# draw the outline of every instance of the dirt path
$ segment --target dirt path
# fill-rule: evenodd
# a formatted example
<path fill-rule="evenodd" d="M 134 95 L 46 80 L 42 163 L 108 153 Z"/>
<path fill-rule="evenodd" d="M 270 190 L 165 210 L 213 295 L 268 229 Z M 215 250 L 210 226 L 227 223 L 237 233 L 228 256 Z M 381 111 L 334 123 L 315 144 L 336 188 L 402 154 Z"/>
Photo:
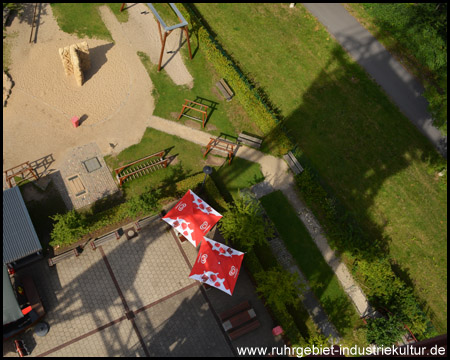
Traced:
<path fill-rule="evenodd" d="M 152 61 L 161 49 L 155 21 L 152 16 L 141 16 L 144 4 L 136 4 L 130 8 L 130 21 L 124 24 L 119 23 L 108 7 L 100 7 L 100 13 L 115 42 L 91 39 L 81 39 L 61 31 L 53 16 L 51 6 L 43 3 L 39 23 L 36 43 L 29 43 L 30 29 L 29 22 L 15 18 L 7 33 L 18 33 L 12 40 L 10 74 L 14 83 L 7 105 L 3 110 L 3 166 L 4 170 L 26 161 L 32 161 L 51 154 L 55 160 L 51 168 L 58 169 L 58 163 L 68 149 L 96 141 L 104 155 L 119 152 L 125 148 L 140 141 L 154 109 L 154 103 L 151 93 L 153 87 L 150 79 L 136 54 L 138 50 L 148 53 Z M 77 86 L 73 77 L 66 77 L 58 52 L 58 48 L 83 41 L 87 41 L 90 49 L 91 69 L 85 74 L 86 80 L 82 87 Z M 192 78 L 177 53 L 167 65 L 166 70 L 178 83 L 192 86 Z M 75 129 L 69 120 L 75 115 L 82 119 L 81 126 Z M 29 19 L 33 9 L 32 4 L 25 4 L 24 18 Z M 171 36 L 167 47 L 168 51 L 176 48 L 176 35 Z"/>

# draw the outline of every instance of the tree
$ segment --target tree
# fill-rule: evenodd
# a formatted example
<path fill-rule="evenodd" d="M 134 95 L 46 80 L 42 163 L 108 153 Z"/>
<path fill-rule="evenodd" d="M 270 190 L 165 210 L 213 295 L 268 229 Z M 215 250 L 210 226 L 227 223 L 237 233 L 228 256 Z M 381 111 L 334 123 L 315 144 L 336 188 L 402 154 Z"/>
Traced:
<path fill-rule="evenodd" d="M 405 330 L 403 326 L 396 316 L 388 315 L 388 317 L 383 317 L 370 319 L 367 321 L 368 325 L 367 335 L 367 339 L 370 344 L 374 343 L 379 346 L 390 346 L 398 341 L 405 332 Z"/>
<path fill-rule="evenodd" d="M 218 226 L 226 240 L 233 242 L 234 246 L 238 246 L 245 251 L 249 251 L 255 244 L 264 242 L 269 237 L 274 235 L 273 225 L 266 222 L 263 217 L 263 213 L 256 199 L 247 194 L 239 193 L 239 196 L 235 200 L 234 204 L 229 206 Z"/>
<path fill-rule="evenodd" d="M 50 235 L 52 240 L 50 243 L 51 246 L 60 245 L 59 246 L 72 243 L 85 233 L 86 229 L 86 222 L 84 217 L 74 209 L 65 214 L 57 214 L 50 217 L 55 223 L 52 231 Z"/>
<path fill-rule="evenodd" d="M 286 305 L 294 305 L 299 296 L 299 293 L 302 289 L 299 283 L 299 279 L 296 273 L 292 273 L 280 268 L 274 268 L 267 271 L 262 271 L 254 275 L 258 285 L 256 290 L 260 292 L 268 304 L 276 308 L 277 310 L 282 311 Z"/>

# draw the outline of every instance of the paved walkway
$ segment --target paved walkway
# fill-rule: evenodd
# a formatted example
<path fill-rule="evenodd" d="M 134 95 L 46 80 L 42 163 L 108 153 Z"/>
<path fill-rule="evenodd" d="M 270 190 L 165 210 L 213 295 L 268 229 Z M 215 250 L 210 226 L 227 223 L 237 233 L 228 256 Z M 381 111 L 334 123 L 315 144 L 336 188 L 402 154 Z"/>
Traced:
<path fill-rule="evenodd" d="M 250 161 L 259 163 L 265 180 L 254 192 L 261 196 L 276 190 L 281 190 L 294 208 L 321 252 L 325 260 L 334 271 L 343 288 L 352 300 L 358 312 L 362 315 L 372 311 L 366 297 L 346 267 L 336 256 L 334 252 L 329 246 L 323 230 L 311 211 L 307 208 L 299 198 L 296 191 L 294 183 L 294 178 L 287 164 L 284 160 L 245 146 L 240 146 L 235 155 Z M 158 130 L 171 134 L 200 145 L 204 146 L 208 143 L 211 136 L 209 133 L 187 127 L 178 123 L 154 116 L 150 118 L 150 126 Z"/>
<path fill-rule="evenodd" d="M 339 3 L 304 3 L 305 7 L 320 21 L 353 58 L 357 62 L 366 70 L 385 91 L 399 108 L 411 121 L 433 144 L 443 156 L 447 158 L 447 137 L 442 135 L 439 130 L 432 125 L 432 119 L 427 110 L 428 101 L 422 96 L 424 88 L 400 63 L 396 61 L 388 51 Z"/>
<path fill-rule="evenodd" d="M 138 237 L 128 240 L 124 235 L 118 240 L 112 240 L 99 246 L 94 252 L 88 245 L 79 256 L 68 259 L 50 268 L 45 261 L 36 262 L 18 271 L 18 275 L 32 274 L 47 313 L 44 320 L 50 327 L 49 333 L 43 337 L 37 336 L 32 328 L 14 339 L 23 339 L 32 356 L 72 357 L 77 356 L 87 357 L 188 356 L 197 357 L 236 356 L 238 346 L 284 347 L 281 337 L 274 337 L 271 331 L 275 324 L 259 298 L 245 270 L 241 271 L 233 297 L 213 288 L 205 291 L 199 282 L 187 278 L 198 252 L 189 242 L 182 243 L 169 231 L 166 223 L 156 219 L 140 230 Z M 259 328 L 233 341 L 226 334 L 217 314 L 236 305 L 244 300 L 249 300 L 261 324 Z M 3 343 L 3 357 L 16 356 L 12 339 Z"/>

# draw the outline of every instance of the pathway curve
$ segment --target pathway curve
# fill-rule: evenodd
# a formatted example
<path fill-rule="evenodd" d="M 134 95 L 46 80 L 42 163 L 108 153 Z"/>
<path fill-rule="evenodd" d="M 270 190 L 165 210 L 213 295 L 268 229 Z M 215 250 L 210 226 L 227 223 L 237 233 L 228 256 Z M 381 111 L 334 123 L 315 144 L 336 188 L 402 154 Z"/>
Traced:
<path fill-rule="evenodd" d="M 312 213 L 303 203 L 298 196 L 295 189 L 294 178 L 288 167 L 287 163 L 283 160 L 248 147 L 242 146 L 237 150 L 236 156 L 260 164 L 265 181 L 252 190 L 258 198 L 275 190 L 281 190 L 295 210 L 321 252 L 325 260 L 335 273 L 343 288 L 353 302 L 360 315 L 369 313 L 371 309 L 367 299 L 361 289 L 356 283 L 345 265 L 338 259 L 333 250 L 329 246 L 324 231 L 317 220 Z M 200 145 L 204 146 L 208 143 L 211 136 L 210 134 L 199 130 L 193 129 L 178 123 L 161 118 L 153 115 L 150 120 L 150 126 L 158 130 L 171 134 Z"/>
<path fill-rule="evenodd" d="M 440 131 L 432 125 L 432 119 L 427 109 L 428 101 L 422 96 L 424 88 L 401 64 L 393 58 L 391 54 L 339 3 L 305 3 L 304 6 L 326 27 L 329 32 L 347 51 L 375 80 L 385 91 L 399 108 L 422 133 L 428 138 L 443 156 L 447 158 L 447 137 L 442 135 Z"/>

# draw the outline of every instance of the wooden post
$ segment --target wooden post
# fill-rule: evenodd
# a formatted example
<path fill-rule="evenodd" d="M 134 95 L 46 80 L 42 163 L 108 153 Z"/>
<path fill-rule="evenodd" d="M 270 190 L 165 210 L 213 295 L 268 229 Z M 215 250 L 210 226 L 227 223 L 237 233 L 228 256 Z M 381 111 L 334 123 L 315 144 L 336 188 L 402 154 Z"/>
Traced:
<path fill-rule="evenodd" d="M 122 5 L 120 9 L 120 12 L 122 12 L 125 5 L 125 3 L 122 3 Z"/>
<path fill-rule="evenodd" d="M 163 56 L 165 45 L 166 40 L 167 36 L 167 35 L 166 31 L 164 34 L 164 38 L 163 38 L 161 51 L 158 67 L 158 72 L 159 72 L 161 68 L 161 64 Z"/>
<path fill-rule="evenodd" d="M 161 42 L 162 45 L 163 42 L 161 30 L 161 26 L 159 22 L 160 21 L 157 21 L 158 25 L 158 29 Z"/>
<path fill-rule="evenodd" d="M 191 48 L 190 43 L 189 35 L 188 31 L 188 27 L 186 26 L 185 25 L 184 30 L 186 35 L 188 46 L 190 58 L 192 60 Z"/>

